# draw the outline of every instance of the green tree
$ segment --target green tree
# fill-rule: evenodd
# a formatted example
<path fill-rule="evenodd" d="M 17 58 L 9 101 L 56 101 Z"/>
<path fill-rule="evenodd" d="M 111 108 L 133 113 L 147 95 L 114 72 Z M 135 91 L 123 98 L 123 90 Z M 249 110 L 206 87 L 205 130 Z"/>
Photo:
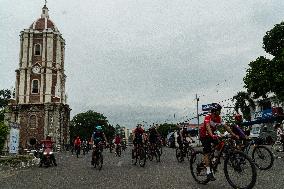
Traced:
<path fill-rule="evenodd" d="M 2 109 L 8 105 L 9 99 L 11 99 L 12 95 L 11 91 L 8 89 L 4 89 L 0 90 L 0 109 Z"/>
<path fill-rule="evenodd" d="M 2 151 L 6 140 L 7 136 L 9 132 L 9 127 L 6 125 L 5 125 L 3 121 L 0 121 L 0 155 Z"/>
<path fill-rule="evenodd" d="M 157 129 L 157 130 L 161 135 L 162 137 L 167 138 L 165 137 L 169 134 L 168 133 L 173 131 L 179 128 L 177 126 L 176 124 L 171 124 L 165 123 L 160 125 L 159 125 Z"/>
<path fill-rule="evenodd" d="M 266 34 L 263 38 L 263 47 L 266 52 L 274 56 L 272 60 L 267 59 L 262 56 L 258 58 L 254 61 L 250 62 L 249 67 L 246 72 L 244 79 L 245 86 L 250 94 L 253 94 L 255 98 L 261 97 L 266 98 L 267 93 L 272 92 L 276 95 L 279 100 L 284 101 L 284 22 L 279 23 L 281 24 L 276 24 L 270 31 L 266 32 Z"/>
<path fill-rule="evenodd" d="M 246 72 L 247 72 L 245 77 L 244 78 L 245 87 L 247 88 L 248 93 L 253 93 L 254 98 L 262 97 L 265 98 L 267 93 L 272 91 L 272 87 L 273 83 L 272 79 L 273 75 L 273 71 L 271 69 L 271 61 L 264 57 L 262 56 L 256 59 L 256 60 L 249 63 L 249 67 Z"/>
<path fill-rule="evenodd" d="M 11 100 L 12 95 L 10 90 L 8 89 L 4 89 L 0 90 L 0 121 L 4 121 L 4 118 L 5 108 L 8 104 L 10 98 Z"/>
<path fill-rule="evenodd" d="M 284 22 L 279 23 L 281 24 L 276 24 L 272 30 L 266 32 L 266 34 L 263 38 L 263 47 L 266 52 L 276 57 L 283 56 L 284 54 Z"/>
<path fill-rule="evenodd" d="M 95 127 L 99 125 L 102 126 L 107 138 L 113 136 L 115 132 L 115 128 L 108 124 L 107 116 L 106 118 L 103 114 L 90 110 L 89 111 L 82 113 L 80 113 L 73 117 L 71 121 L 70 128 L 70 132 L 71 142 L 76 136 L 80 136 L 80 138 L 86 139 L 90 139 Z"/>
<path fill-rule="evenodd" d="M 241 91 L 243 92 L 238 92 L 233 98 L 233 100 L 237 101 L 235 103 L 235 108 L 234 108 L 237 113 L 242 112 L 244 119 L 248 120 L 249 122 L 251 119 L 251 109 L 254 110 L 255 108 L 255 104 L 252 98 L 251 98 L 249 93 L 245 92 Z"/>

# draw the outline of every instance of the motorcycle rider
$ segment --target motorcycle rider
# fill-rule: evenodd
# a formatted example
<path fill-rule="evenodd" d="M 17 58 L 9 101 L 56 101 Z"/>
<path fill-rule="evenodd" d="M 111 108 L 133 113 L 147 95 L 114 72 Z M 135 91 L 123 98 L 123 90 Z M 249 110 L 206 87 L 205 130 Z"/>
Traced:
<path fill-rule="evenodd" d="M 46 136 L 46 139 L 41 141 L 41 146 L 42 144 L 43 149 L 40 159 L 40 168 L 44 162 L 45 159 L 44 152 L 48 149 L 52 150 L 54 141 L 52 141 L 50 136 Z M 57 166 L 56 160 L 54 154 L 52 154 L 54 153 L 50 154 L 50 157 L 54 165 Z"/>

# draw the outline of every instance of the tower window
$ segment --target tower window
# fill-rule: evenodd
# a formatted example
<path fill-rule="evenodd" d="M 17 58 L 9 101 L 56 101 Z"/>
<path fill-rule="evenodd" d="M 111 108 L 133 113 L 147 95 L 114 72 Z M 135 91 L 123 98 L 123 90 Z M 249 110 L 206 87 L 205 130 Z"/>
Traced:
<path fill-rule="evenodd" d="M 40 56 L 41 54 L 41 45 L 40 44 L 36 44 L 34 47 L 34 53 L 36 56 Z"/>
<path fill-rule="evenodd" d="M 35 93 L 39 93 L 39 80 L 35 79 L 36 80 L 32 80 L 32 93 L 37 94 Z"/>
<path fill-rule="evenodd" d="M 35 115 L 31 115 L 30 118 L 30 128 L 36 128 L 37 125 L 36 120 L 36 116 Z"/>

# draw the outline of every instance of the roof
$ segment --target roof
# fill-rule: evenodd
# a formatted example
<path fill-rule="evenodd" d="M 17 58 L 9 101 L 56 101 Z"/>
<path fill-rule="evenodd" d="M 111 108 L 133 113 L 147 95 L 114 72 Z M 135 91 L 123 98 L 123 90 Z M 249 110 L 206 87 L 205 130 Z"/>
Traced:
<path fill-rule="evenodd" d="M 31 24 L 30 29 L 39 30 L 37 31 L 42 31 L 48 29 L 52 29 L 54 31 L 58 31 L 58 30 L 54 23 L 48 18 L 40 18 L 38 19 L 32 23 L 32 26 Z"/>

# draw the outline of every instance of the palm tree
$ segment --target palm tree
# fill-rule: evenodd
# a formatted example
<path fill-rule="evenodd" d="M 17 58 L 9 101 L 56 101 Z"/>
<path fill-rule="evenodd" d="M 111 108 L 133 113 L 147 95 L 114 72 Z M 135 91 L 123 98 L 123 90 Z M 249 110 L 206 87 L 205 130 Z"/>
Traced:
<path fill-rule="evenodd" d="M 242 92 L 238 92 L 233 98 L 233 100 L 236 100 L 234 109 L 235 109 L 236 112 L 239 113 L 239 109 L 241 111 L 245 120 L 251 121 L 251 109 L 254 110 L 255 110 L 255 104 L 253 100 L 247 92 L 241 91 Z"/>

